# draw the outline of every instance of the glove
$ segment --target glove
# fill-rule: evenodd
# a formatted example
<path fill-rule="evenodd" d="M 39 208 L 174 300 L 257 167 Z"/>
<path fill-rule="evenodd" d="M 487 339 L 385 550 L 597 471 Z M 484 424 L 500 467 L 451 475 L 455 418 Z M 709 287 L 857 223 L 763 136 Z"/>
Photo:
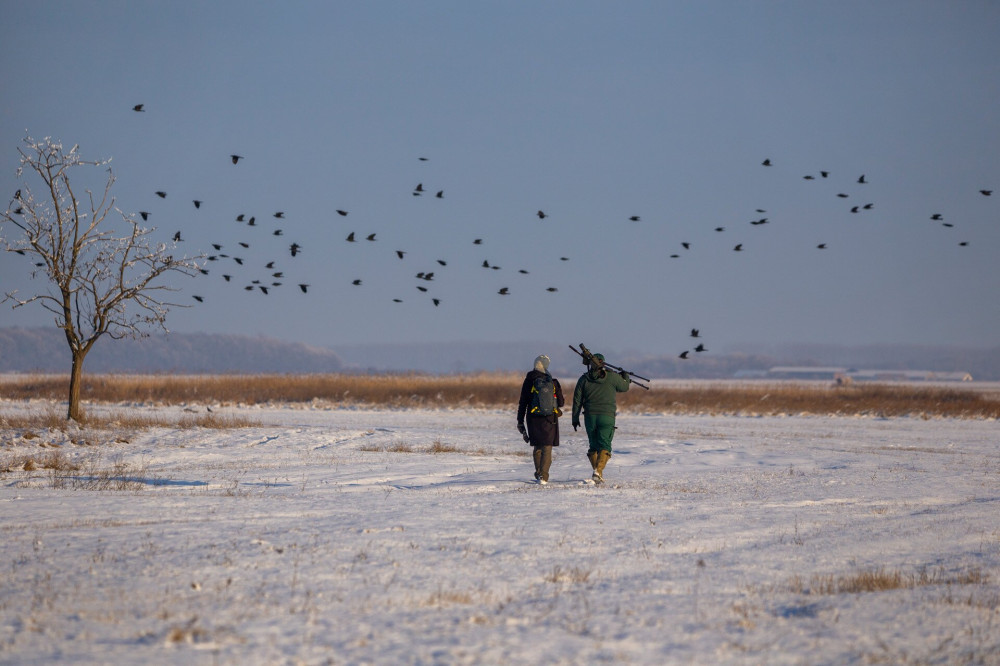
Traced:
<path fill-rule="evenodd" d="M 629 373 L 625 370 L 621 370 L 619 374 L 626 381 L 630 381 L 630 378 Z"/>
<path fill-rule="evenodd" d="M 528 443 L 530 439 L 526 431 L 525 425 L 523 423 L 519 423 L 517 426 L 518 431 L 522 436 L 525 442 Z"/>
<path fill-rule="evenodd" d="M 578 420 L 573 420 L 572 422 L 572 426 L 575 432 L 578 428 L 580 424 Z"/>

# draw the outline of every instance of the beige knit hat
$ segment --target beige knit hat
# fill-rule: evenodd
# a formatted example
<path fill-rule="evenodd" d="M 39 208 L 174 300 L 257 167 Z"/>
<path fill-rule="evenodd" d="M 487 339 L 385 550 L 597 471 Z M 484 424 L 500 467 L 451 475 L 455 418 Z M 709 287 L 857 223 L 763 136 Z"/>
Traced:
<path fill-rule="evenodd" d="M 550 362 L 550 358 L 546 355 L 539 355 L 534 362 L 534 369 L 543 372 L 547 372 Z"/>

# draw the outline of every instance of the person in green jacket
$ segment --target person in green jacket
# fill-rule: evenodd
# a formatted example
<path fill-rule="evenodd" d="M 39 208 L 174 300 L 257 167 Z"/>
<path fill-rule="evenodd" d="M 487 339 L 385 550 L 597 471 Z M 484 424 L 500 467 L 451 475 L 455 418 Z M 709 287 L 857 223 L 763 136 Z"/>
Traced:
<path fill-rule="evenodd" d="M 584 423 L 589 441 L 588 457 L 593 469 L 592 481 L 596 484 L 603 483 L 603 471 L 612 454 L 612 443 L 615 427 L 616 403 L 616 393 L 627 392 L 631 383 L 625 370 L 620 373 L 608 372 L 604 367 L 604 356 L 600 354 L 593 354 L 594 362 L 588 363 L 588 371 L 579 378 L 575 387 L 572 411 L 572 426 L 576 431 L 580 424 L 580 411 L 584 411 Z"/>

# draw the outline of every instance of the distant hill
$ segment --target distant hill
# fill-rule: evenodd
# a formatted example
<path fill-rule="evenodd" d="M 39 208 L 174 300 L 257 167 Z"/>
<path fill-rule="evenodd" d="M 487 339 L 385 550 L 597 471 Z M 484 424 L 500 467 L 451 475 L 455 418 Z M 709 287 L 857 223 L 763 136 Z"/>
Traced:
<path fill-rule="evenodd" d="M 422 372 L 436 374 L 467 373 L 486 371 L 527 372 L 539 353 L 551 356 L 551 371 L 559 377 L 575 377 L 583 371 L 579 358 L 563 342 L 461 342 L 339 345 L 331 349 L 261 337 L 196 333 L 173 333 L 136 340 L 100 340 L 86 360 L 86 372 L 265 373 L 367 372 Z M 903 345 L 842 346 L 806 344 L 790 345 L 744 346 L 741 351 L 690 353 L 690 358 L 602 348 L 609 361 L 650 378 L 731 378 L 741 371 L 765 371 L 776 365 L 827 366 L 866 369 L 928 370 L 938 372 L 969 372 L 975 380 L 1000 381 L 1000 347 L 981 349 Z M 63 334 L 54 328 L 0 328 L 0 372 L 69 372 L 70 357 Z"/>
<path fill-rule="evenodd" d="M 344 369 L 341 359 L 332 350 L 260 337 L 195 333 L 170 333 L 139 339 L 113 340 L 109 338 L 99 340 L 85 360 L 85 372 L 100 373 L 130 372 L 137 373 L 283 373 L 338 372 Z M 0 372 L 45 372 L 68 373 L 70 368 L 70 354 L 64 335 L 56 328 L 0 328 Z"/>

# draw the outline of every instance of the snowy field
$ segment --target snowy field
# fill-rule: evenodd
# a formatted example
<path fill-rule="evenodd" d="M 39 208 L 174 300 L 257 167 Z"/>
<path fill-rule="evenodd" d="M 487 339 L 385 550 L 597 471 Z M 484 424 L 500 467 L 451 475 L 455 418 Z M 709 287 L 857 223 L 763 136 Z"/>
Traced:
<path fill-rule="evenodd" d="M 33 440 L 0 428 L 0 467 L 19 457 L 57 452 L 80 465 L 80 471 L 10 470 L 0 474 L 0 663 L 5 664 L 898 664 L 1000 664 L 1000 429 L 996 421 L 802 417 L 769 418 L 621 415 L 605 487 L 587 486 L 586 437 L 563 424 L 563 445 L 557 450 L 548 487 L 533 484 L 529 450 L 514 429 L 514 411 L 372 411 L 291 406 L 224 410 L 262 425 L 230 430 L 153 428 L 100 447 L 74 444 L 75 433 L 41 431 Z M 0 415 L 53 408 L 46 402 L 0 402 Z M 180 419 L 183 410 L 148 408 L 141 411 Z"/>

